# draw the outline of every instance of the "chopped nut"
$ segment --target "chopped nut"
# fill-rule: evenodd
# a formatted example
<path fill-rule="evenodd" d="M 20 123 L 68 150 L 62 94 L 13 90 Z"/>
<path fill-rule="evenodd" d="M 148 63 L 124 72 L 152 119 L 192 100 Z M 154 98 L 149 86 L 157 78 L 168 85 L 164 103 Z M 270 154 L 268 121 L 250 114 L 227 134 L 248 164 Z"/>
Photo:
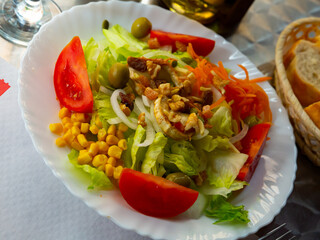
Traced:
<path fill-rule="evenodd" d="M 184 102 L 180 100 L 181 101 L 174 102 L 168 101 L 169 106 L 172 111 L 178 112 L 184 109 L 185 105 L 185 103 Z"/>
<path fill-rule="evenodd" d="M 158 38 L 150 38 L 148 41 L 149 48 L 152 49 L 156 49 L 160 48 L 160 44 L 157 39 Z"/>
<path fill-rule="evenodd" d="M 146 63 L 148 72 L 150 75 L 151 79 L 153 79 L 157 77 L 158 73 L 161 69 L 161 66 L 157 64 L 156 65 L 153 61 L 147 60 Z"/>
<path fill-rule="evenodd" d="M 120 108 L 125 115 L 128 116 L 131 114 L 131 110 L 124 104 L 120 104 Z"/>
<path fill-rule="evenodd" d="M 198 118 L 196 114 L 195 113 L 191 113 L 188 118 L 187 122 L 186 123 L 185 129 L 186 131 L 191 129 L 192 128 L 196 129 L 197 130 L 199 128 L 198 123 Z"/>
<path fill-rule="evenodd" d="M 175 44 L 178 51 L 182 52 L 186 52 L 187 50 L 187 45 L 179 41 L 176 41 Z"/>
<path fill-rule="evenodd" d="M 142 126 L 143 127 L 145 127 L 147 125 L 145 121 L 145 113 L 143 112 L 139 114 L 138 119 L 138 124 Z"/>
<path fill-rule="evenodd" d="M 159 89 L 159 93 L 166 96 L 170 94 L 171 92 L 171 90 L 170 83 L 163 83 L 165 84 L 161 84 L 158 89 Z"/>
<path fill-rule="evenodd" d="M 144 92 L 144 94 L 147 98 L 151 100 L 155 100 L 158 96 L 159 95 L 158 92 L 149 87 L 147 87 Z"/>

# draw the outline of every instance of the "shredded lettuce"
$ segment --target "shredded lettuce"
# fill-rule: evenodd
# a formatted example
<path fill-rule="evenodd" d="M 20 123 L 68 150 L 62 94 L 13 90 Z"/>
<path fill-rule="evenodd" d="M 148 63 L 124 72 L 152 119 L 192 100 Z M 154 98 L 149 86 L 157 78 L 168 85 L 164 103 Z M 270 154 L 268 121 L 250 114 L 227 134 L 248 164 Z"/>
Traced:
<path fill-rule="evenodd" d="M 219 135 L 222 136 L 231 137 L 234 133 L 232 129 L 232 119 L 231 110 L 230 106 L 226 103 L 225 103 L 216 108 L 213 109 L 214 115 L 209 119 L 208 123 L 213 126 L 213 127 L 209 129 L 210 135 L 215 136 Z"/>
<path fill-rule="evenodd" d="M 163 154 L 164 148 L 167 143 L 167 139 L 163 134 L 162 132 L 158 132 L 155 136 L 153 143 L 149 146 L 144 159 L 142 163 L 141 170 L 144 173 L 149 173 L 157 176 L 162 175 L 163 175 L 163 171 L 158 172 L 164 168 L 162 167 L 161 167 L 163 163 Z"/>
<path fill-rule="evenodd" d="M 143 159 L 146 151 L 148 149 L 145 147 L 139 147 L 138 145 L 142 142 L 145 137 L 145 134 L 146 130 L 140 125 L 138 125 L 133 139 L 133 143 L 131 149 L 131 158 L 132 162 L 131 169 L 138 170 L 140 170 L 140 166 Z"/>
<path fill-rule="evenodd" d="M 194 140 L 193 142 L 195 147 L 206 151 L 207 152 L 211 152 L 215 150 L 216 149 L 227 150 L 231 148 L 231 144 L 229 140 L 229 138 L 219 136 L 215 137 L 211 136 L 213 135 L 208 135 L 203 138 L 199 140 Z"/>
<path fill-rule="evenodd" d="M 211 200 L 210 200 L 208 209 L 205 212 L 206 216 L 217 219 L 218 220 L 213 223 L 216 224 L 224 222 L 231 222 L 246 223 L 250 222 L 249 218 L 248 217 L 248 211 L 244 210 L 244 206 L 243 205 L 239 206 L 235 206 L 228 202 L 227 199 L 222 196 L 216 195 L 218 196 L 212 196 Z"/>
<path fill-rule="evenodd" d="M 88 187 L 88 189 L 100 188 L 109 189 L 113 188 L 113 184 L 105 174 L 103 171 L 100 171 L 95 168 L 90 166 L 86 164 L 82 165 L 78 164 L 77 158 L 78 158 L 79 153 L 76 149 L 72 149 L 70 153 L 68 155 L 69 160 L 76 168 L 80 169 L 90 175 L 91 180 L 91 184 Z"/>
<path fill-rule="evenodd" d="M 248 157 L 248 155 L 240 153 L 236 153 L 228 151 L 217 150 L 207 155 L 209 158 L 207 172 L 209 183 L 217 188 L 224 187 L 229 189 L 236 178 L 241 168 L 246 161 Z"/>

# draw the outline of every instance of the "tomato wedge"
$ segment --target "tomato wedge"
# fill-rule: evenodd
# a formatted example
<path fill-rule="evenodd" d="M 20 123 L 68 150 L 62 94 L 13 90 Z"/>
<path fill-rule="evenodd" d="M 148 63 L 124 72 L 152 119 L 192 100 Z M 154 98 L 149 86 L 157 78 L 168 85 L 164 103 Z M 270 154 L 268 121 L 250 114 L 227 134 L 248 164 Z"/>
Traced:
<path fill-rule="evenodd" d="M 176 42 L 179 42 L 185 45 L 188 45 L 188 43 L 191 43 L 196 54 L 200 56 L 205 56 L 209 55 L 212 50 L 213 50 L 215 45 L 215 41 L 210 39 L 194 36 L 182 34 L 166 32 L 159 30 L 151 30 L 150 35 L 150 39 L 157 38 L 158 41 L 161 47 L 162 46 L 168 45 L 172 46 L 172 50 L 177 51 Z"/>
<path fill-rule="evenodd" d="M 83 50 L 79 36 L 75 36 L 65 47 L 60 54 L 58 58 L 55 66 L 54 75 L 54 81 L 55 91 L 58 99 L 63 107 L 64 106 L 70 110 L 77 112 L 89 113 L 92 112 L 93 106 L 93 97 L 89 82 L 89 79 Z"/>
<path fill-rule="evenodd" d="M 250 128 L 247 134 L 241 141 L 243 148 L 241 152 L 249 155 L 249 156 L 246 162 L 242 168 L 241 168 L 239 173 L 237 177 L 238 180 L 249 182 L 253 174 L 260 159 L 262 152 L 264 148 L 268 133 L 271 126 L 271 123 L 262 123 L 254 126 Z"/>
<path fill-rule="evenodd" d="M 121 174 L 119 182 L 119 188 L 122 195 L 129 205 L 137 211 L 146 215 L 161 218 L 168 218 L 173 217 L 184 212 L 192 206 L 197 199 L 199 193 L 196 191 L 179 185 L 163 178 L 149 174 L 145 174 L 125 167 Z"/>

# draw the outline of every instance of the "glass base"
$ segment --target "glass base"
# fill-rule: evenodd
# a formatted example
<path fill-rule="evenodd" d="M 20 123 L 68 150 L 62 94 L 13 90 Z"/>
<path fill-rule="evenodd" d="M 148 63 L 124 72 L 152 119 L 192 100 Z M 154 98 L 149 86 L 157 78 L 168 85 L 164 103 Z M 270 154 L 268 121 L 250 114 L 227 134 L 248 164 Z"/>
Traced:
<path fill-rule="evenodd" d="M 1 36 L 9 41 L 22 46 L 27 46 L 30 41 L 33 37 L 35 33 L 39 30 L 41 26 L 50 20 L 55 16 L 62 12 L 57 4 L 53 1 L 47 0 L 42 0 L 43 9 L 43 13 L 41 19 L 35 22 L 24 21 L 21 16 L 17 11 L 18 7 L 25 3 L 21 1 L 13 0 L 5 0 L 2 4 L 0 11 L 0 36 Z M 27 6 L 24 10 L 28 11 Z"/>

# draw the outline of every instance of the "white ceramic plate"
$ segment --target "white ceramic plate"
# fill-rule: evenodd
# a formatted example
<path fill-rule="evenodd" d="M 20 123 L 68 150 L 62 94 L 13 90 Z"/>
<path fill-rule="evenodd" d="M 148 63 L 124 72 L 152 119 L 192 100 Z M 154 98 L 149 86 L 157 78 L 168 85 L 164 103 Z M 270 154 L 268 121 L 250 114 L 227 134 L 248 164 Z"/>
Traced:
<path fill-rule="evenodd" d="M 261 227 L 271 222 L 283 206 L 292 190 L 296 167 L 296 148 L 292 129 L 287 117 L 287 113 L 272 87 L 267 83 L 261 84 L 269 96 L 274 121 L 269 136 L 271 140 L 267 142 L 261 159 L 250 184 L 231 201 L 235 204 L 243 204 L 249 212 L 250 222 L 247 226 L 227 224 L 213 225 L 213 220 L 204 216 L 199 219 L 187 219 L 180 216 L 169 220 L 154 218 L 142 215 L 128 206 L 118 191 L 89 192 L 87 189 L 88 183 L 84 181 L 80 182 L 73 167 L 67 160 L 68 149 L 55 147 L 55 138 L 48 128 L 49 123 L 59 122 L 58 115 L 59 105 L 56 99 L 53 83 L 53 73 L 56 60 L 63 47 L 77 34 L 84 42 L 93 37 L 97 39 L 103 37 L 101 30 L 101 24 L 104 19 L 108 19 L 111 24 L 119 24 L 128 29 L 136 18 L 144 16 L 151 20 L 154 29 L 197 35 L 216 40 L 216 46 L 209 58 L 214 62 L 220 60 L 238 77 L 244 77 L 244 74 L 236 64 L 243 64 L 248 70 L 251 78 L 262 76 L 253 64 L 231 44 L 213 32 L 196 22 L 158 7 L 139 4 L 132 2 L 107 1 L 78 6 L 64 12 L 42 27 L 29 45 L 21 64 L 19 83 L 19 100 L 27 130 L 30 134 L 35 147 L 56 176 L 63 182 L 70 191 L 103 216 L 109 217 L 120 226 L 124 228 L 134 230 L 140 234 L 157 239 L 235 239 L 255 232 Z"/>

